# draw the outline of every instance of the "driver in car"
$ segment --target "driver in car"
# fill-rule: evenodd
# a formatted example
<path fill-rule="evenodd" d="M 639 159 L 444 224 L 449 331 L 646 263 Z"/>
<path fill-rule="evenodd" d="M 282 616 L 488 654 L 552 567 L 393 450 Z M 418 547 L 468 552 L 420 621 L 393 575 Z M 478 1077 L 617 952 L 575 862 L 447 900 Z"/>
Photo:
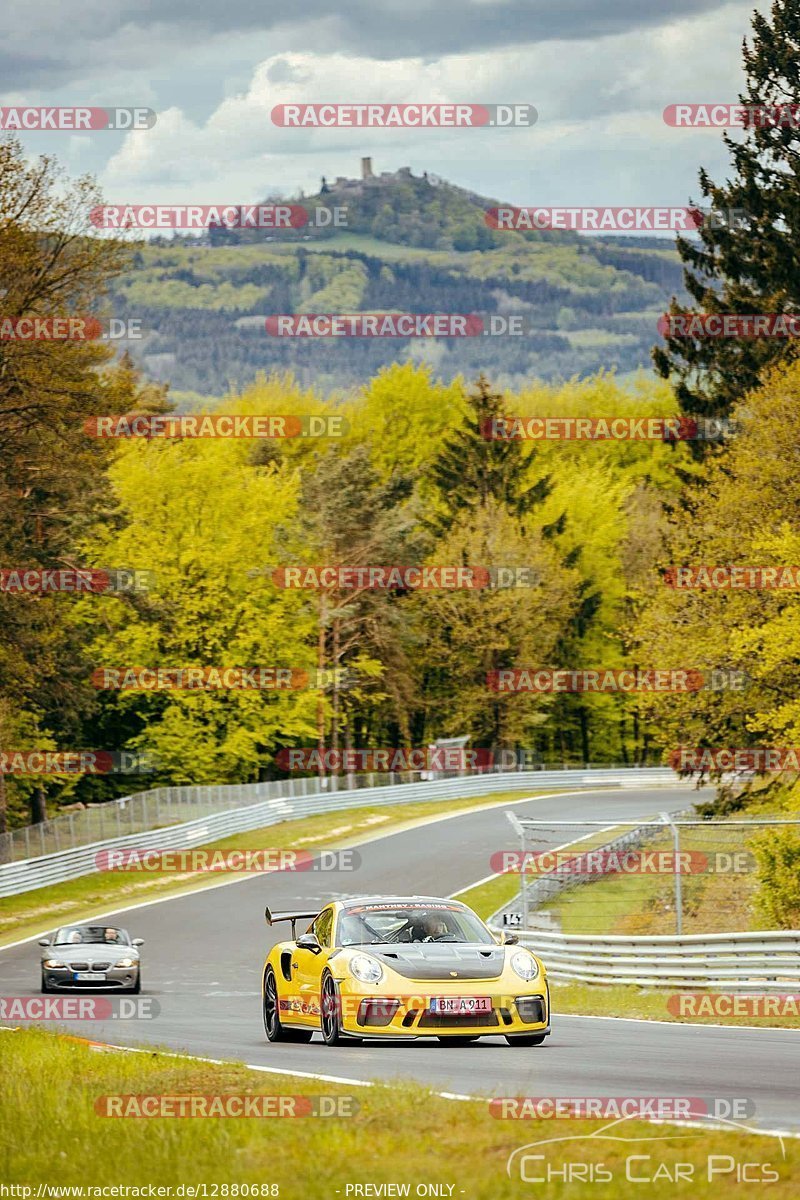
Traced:
<path fill-rule="evenodd" d="M 414 927 L 414 933 L 413 940 L 426 942 L 438 940 L 449 932 L 447 926 L 442 918 L 429 912 L 419 917 Z"/>

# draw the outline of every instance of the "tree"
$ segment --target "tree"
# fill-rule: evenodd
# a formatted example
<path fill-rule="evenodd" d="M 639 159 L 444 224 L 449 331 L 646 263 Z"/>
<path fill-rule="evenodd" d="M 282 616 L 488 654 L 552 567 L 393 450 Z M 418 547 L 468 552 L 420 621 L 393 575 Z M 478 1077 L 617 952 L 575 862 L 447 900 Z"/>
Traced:
<path fill-rule="evenodd" d="M 477 746 L 503 748 L 530 744 L 535 730 L 542 725 L 552 707 L 552 698 L 493 691 L 488 682 L 490 673 L 509 668 L 553 665 L 557 644 L 575 609 L 577 573 L 564 565 L 551 539 L 543 535 L 541 525 L 531 519 L 522 520 L 490 496 L 479 507 L 458 512 L 454 521 L 428 554 L 428 561 L 436 565 L 494 568 L 524 568 L 517 578 L 525 585 L 421 592 L 412 597 L 422 638 L 416 657 L 417 702 L 424 715 L 424 739 L 469 734 Z"/>
<path fill-rule="evenodd" d="M 724 451 L 708 460 L 682 506 L 675 509 L 668 525 L 660 567 L 637 623 L 640 656 L 660 666 L 736 672 L 740 674 L 717 677 L 730 686 L 650 697 L 659 744 L 668 752 L 681 746 L 719 748 L 765 746 L 793 747 L 800 744 L 800 709 L 796 681 L 800 655 L 800 618 L 796 590 L 743 588 L 684 590 L 667 585 L 677 577 L 666 572 L 679 566 L 724 565 L 793 567 L 800 559 L 800 486 L 794 466 L 800 435 L 800 363 L 772 370 L 757 391 L 749 394 L 733 412 L 741 430 Z"/>
<path fill-rule="evenodd" d="M 135 607 L 107 597 L 102 626 L 81 602 L 97 666 L 287 668 L 314 674 L 316 626 L 301 593 L 278 589 L 262 565 L 297 561 L 300 550 L 300 477 L 293 460 L 273 456 L 263 463 L 254 460 L 254 446 L 244 439 L 184 439 L 123 442 L 109 471 L 120 520 L 100 522 L 89 538 L 96 557 L 152 571 L 155 585 Z M 106 728 L 128 738 L 125 747 L 148 752 L 158 761 L 160 778 L 176 783 L 220 783 L 263 779 L 276 751 L 314 734 L 317 693 L 313 687 L 281 690 L 218 689 L 103 692 L 102 715 Z M 238 413 L 287 413 L 301 400 L 280 378 L 257 382 L 246 394 L 227 399 L 217 410 Z"/>
<path fill-rule="evenodd" d="M 131 406 L 133 379 L 112 364 L 113 351 L 100 341 L 25 340 L 11 336 L 11 323 L 0 342 L 0 513 L 0 562 L 4 568 L 39 569 L 81 566 L 77 546 L 87 516 L 107 502 L 104 468 L 108 447 L 86 435 L 83 426 L 89 416 L 120 411 Z M 90 178 L 68 183 L 51 158 L 29 163 L 17 138 L 0 139 L 0 292 L 3 319 L 75 317 L 95 313 L 113 275 L 122 269 L 128 252 L 119 242 L 90 236 L 89 212 L 101 199 Z M 18 739 L 17 746 L 76 747 L 83 718 L 94 700 L 86 680 L 91 671 L 80 635 L 68 619 L 74 596 L 0 592 L 0 738 Z M 41 796 L 22 781 L 12 780 L 7 789 L 0 775 L 0 828 L 4 821 L 8 789 L 13 807 L 21 795 L 29 798 L 37 816 L 42 814 Z"/>
<path fill-rule="evenodd" d="M 532 481 L 529 457 L 519 441 L 490 437 L 494 421 L 507 417 L 503 395 L 492 391 L 488 380 L 481 374 L 474 390 L 467 395 L 463 419 L 445 441 L 429 472 L 430 482 L 439 502 L 428 521 L 436 533 L 444 533 L 456 517 L 481 508 L 492 500 L 520 518 L 543 501 L 549 492 L 549 481 L 544 477 Z"/>
<path fill-rule="evenodd" d="M 800 90 L 800 10 L 794 0 L 774 0 L 769 19 L 757 12 L 753 15 L 754 44 L 744 43 L 743 54 L 748 86 L 740 99 L 745 106 L 782 106 L 791 117 L 775 123 L 754 118 L 748 122 L 742 141 L 723 135 L 732 160 L 732 178 L 718 186 L 703 169 L 699 176 L 702 195 L 719 219 L 701 224 L 698 241 L 678 238 L 678 250 L 685 265 L 684 282 L 697 307 L 689 311 L 673 300 L 670 313 L 795 313 L 800 311 L 800 125 L 796 100 Z M 798 338 L 744 338 L 670 336 L 652 354 L 661 377 L 674 379 L 680 404 L 687 413 L 711 416 L 726 415 L 741 395 L 755 387 L 771 364 L 797 356 Z"/>
<path fill-rule="evenodd" d="M 565 527 L 563 512 L 548 526 L 539 512 L 551 489 L 549 478 L 536 472 L 534 455 L 518 441 L 491 437 L 496 422 L 508 416 L 503 395 L 492 391 L 489 381 L 481 375 L 474 390 L 465 399 L 461 420 L 443 442 L 427 474 L 427 489 L 432 501 L 425 523 L 436 540 L 428 560 L 446 565 L 487 567 L 527 567 L 538 580 L 537 586 L 440 592 L 418 598 L 425 617 L 426 639 L 421 684 L 428 736 L 468 732 L 483 745 L 508 747 L 528 737 L 550 703 L 527 696 L 492 695 L 487 683 L 488 673 L 515 666 L 548 663 L 574 609 L 577 574 L 565 566 L 554 543 Z"/>
<path fill-rule="evenodd" d="M 318 627 L 318 667 L 350 670 L 354 679 L 341 691 L 333 676 L 330 748 L 337 750 L 341 731 L 349 739 L 380 731 L 375 727 L 390 721 L 407 740 L 409 735 L 410 681 L 408 658 L 408 611 L 399 596 L 365 586 L 344 590 L 335 584 L 312 593 Z M 383 480 L 371 461 L 369 447 L 359 443 L 346 451 L 336 448 L 321 454 L 303 478 L 304 539 L 314 562 L 349 567 L 376 565 L 414 565 L 421 556 L 421 539 L 410 501 L 413 479 L 397 472 Z M 318 743 L 321 751 L 326 745 L 327 719 L 321 702 L 318 708 Z"/>

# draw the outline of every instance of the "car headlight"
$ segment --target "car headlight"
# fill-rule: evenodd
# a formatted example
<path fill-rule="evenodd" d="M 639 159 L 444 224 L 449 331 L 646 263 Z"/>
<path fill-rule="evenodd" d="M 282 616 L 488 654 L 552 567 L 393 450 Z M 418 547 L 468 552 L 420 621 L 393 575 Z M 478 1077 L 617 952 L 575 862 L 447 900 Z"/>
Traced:
<path fill-rule="evenodd" d="M 136 960 L 129 957 L 120 960 L 115 964 L 115 968 L 128 968 L 132 967 L 136 964 Z"/>
<path fill-rule="evenodd" d="M 46 959 L 43 964 L 45 968 L 52 969 L 62 969 L 66 970 L 69 969 L 66 963 L 56 959 Z"/>
<path fill-rule="evenodd" d="M 383 972 L 381 965 L 375 960 L 365 955 L 356 955 L 350 960 L 349 967 L 352 974 L 360 981 L 364 983 L 375 983 L 379 982 L 382 976 Z"/>
<path fill-rule="evenodd" d="M 536 960 L 532 955 L 523 951 L 514 954 L 511 959 L 511 964 L 512 968 L 518 976 L 524 980 L 528 981 L 536 977 L 539 972 L 539 968 Z"/>

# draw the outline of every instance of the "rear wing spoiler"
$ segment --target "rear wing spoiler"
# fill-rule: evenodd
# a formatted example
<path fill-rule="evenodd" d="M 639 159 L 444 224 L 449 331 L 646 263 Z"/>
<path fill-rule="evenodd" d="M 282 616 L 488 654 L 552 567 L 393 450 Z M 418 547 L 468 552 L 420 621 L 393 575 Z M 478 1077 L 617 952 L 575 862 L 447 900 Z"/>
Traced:
<path fill-rule="evenodd" d="M 291 934 L 294 941 L 296 938 L 296 922 L 299 920 L 312 920 L 319 914 L 320 908 L 315 908 L 314 910 L 290 911 L 272 912 L 269 907 L 265 907 L 265 919 L 268 926 L 271 926 L 277 922 L 290 921 L 292 927 Z"/>

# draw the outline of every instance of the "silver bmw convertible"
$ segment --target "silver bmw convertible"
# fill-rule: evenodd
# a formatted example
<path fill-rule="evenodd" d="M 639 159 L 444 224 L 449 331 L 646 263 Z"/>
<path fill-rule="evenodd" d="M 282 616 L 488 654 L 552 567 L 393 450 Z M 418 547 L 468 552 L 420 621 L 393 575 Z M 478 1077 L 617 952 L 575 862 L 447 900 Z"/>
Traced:
<path fill-rule="evenodd" d="M 144 944 L 141 938 L 131 939 L 125 929 L 105 925 L 69 925 L 56 930 L 49 938 L 40 940 L 39 944 L 43 949 L 41 960 L 41 992 L 46 993 L 68 989 L 121 990 L 138 994 L 141 990 L 140 946 Z"/>

